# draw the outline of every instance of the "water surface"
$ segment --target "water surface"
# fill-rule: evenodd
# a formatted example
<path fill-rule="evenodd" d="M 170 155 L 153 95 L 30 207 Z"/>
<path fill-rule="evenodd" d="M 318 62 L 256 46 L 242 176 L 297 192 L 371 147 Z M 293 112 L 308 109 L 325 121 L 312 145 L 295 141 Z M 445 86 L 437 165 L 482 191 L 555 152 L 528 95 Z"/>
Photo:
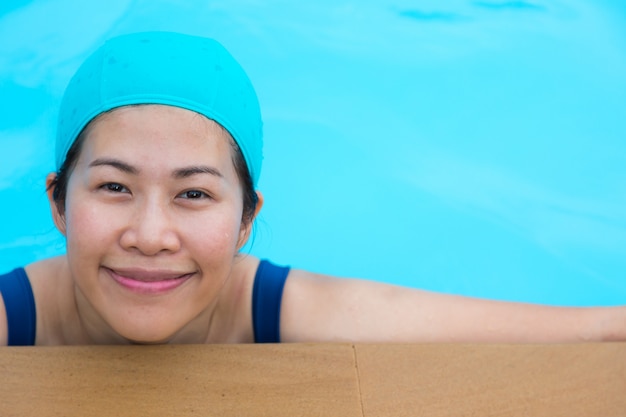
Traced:
<path fill-rule="evenodd" d="M 63 252 L 64 242 L 52 225 L 43 188 L 46 173 L 53 169 L 54 114 L 67 80 L 87 54 L 110 36 L 141 30 L 171 30 L 214 37 L 226 45 L 248 71 L 258 91 L 265 120 L 265 163 L 259 186 L 267 198 L 250 253 L 280 262 L 331 274 L 353 276 L 454 293 L 556 304 L 624 304 L 626 293 L 626 6 L 616 1 L 339 1 L 297 2 L 289 1 L 111 0 L 105 3 L 64 0 L 3 1 L 0 7 L 0 198 L 3 223 L 0 229 L 0 271 Z"/>

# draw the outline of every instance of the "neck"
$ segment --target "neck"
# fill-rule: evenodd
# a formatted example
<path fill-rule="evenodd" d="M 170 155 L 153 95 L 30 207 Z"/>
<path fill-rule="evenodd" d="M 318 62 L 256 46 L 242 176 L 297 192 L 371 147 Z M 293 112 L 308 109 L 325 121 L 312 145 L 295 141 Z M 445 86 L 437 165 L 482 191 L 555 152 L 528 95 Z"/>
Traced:
<path fill-rule="evenodd" d="M 209 339 L 212 332 L 212 323 L 218 321 L 214 319 L 218 309 L 217 307 L 219 298 L 204 310 L 195 318 L 173 334 L 160 338 L 152 338 L 148 340 L 135 339 L 131 337 L 126 337 L 117 332 L 96 310 L 83 295 L 79 288 L 74 285 L 75 291 L 76 307 L 78 319 L 82 330 L 82 335 L 81 339 L 85 340 L 87 344 L 110 345 L 131 344 L 146 345 L 157 344 L 203 344 Z"/>

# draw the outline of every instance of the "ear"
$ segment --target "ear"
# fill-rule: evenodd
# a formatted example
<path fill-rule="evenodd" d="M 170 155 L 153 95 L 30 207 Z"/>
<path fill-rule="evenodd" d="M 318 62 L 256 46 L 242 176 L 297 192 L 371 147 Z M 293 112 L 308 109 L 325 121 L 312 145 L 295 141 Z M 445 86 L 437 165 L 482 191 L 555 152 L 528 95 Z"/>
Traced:
<path fill-rule="evenodd" d="M 257 190 L 256 193 L 258 198 L 257 203 L 253 217 L 250 222 L 246 224 L 242 224 L 239 236 L 238 245 L 238 250 L 240 250 L 247 242 L 251 234 L 254 222 L 263 206 L 264 202 L 264 198 L 262 193 Z"/>
<path fill-rule="evenodd" d="M 57 173 L 49 173 L 46 178 L 46 190 L 51 211 L 53 221 L 57 229 L 64 235 L 66 234 L 66 229 L 65 214 L 59 211 L 59 207 L 53 197 L 53 194 L 56 187 L 55 181 L 57 177 Z"/>

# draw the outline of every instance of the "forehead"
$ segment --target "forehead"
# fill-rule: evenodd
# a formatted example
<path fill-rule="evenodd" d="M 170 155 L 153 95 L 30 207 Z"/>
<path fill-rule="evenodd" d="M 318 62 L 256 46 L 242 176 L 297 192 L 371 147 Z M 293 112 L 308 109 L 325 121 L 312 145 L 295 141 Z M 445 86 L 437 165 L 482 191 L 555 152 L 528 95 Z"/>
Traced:
<path fill-rule="evenodd" d="M 81 153 L 93 154 L 108 153 L 136 158 L 141 155 L 154 158 L 164 151 L 170 160 L 187 160 L 209 155 L 216 157 L 232 157 L 235 146 L 234 141 L 228 132 L 217 123 L 195 112 L 177 107 L 162 105 L 135 105 L 117 108 L 102 114 L 91 121 L 81 135 L 82 149 Z"/>
<path fill-rule="evenodd" d="M 158 123 L 165 123 L 190 132 L 199 131 L 208 134 L 218 134 L 221 136 L 226 136 L 229 141 L 234 142 L 234 140 L 226 129 L 216 122 L 196 112 L 182 108 L 172 106 L 157 104 L 142 104 L 138 105 L 129 105 L 112 109 L 97 116 L 88 123 L 81 135 L 88 135 L 97 127 L 101 129 L 106 129 L 110 126 L 122 126 L 127 129 L 131 130 L 148 129 Z"/>

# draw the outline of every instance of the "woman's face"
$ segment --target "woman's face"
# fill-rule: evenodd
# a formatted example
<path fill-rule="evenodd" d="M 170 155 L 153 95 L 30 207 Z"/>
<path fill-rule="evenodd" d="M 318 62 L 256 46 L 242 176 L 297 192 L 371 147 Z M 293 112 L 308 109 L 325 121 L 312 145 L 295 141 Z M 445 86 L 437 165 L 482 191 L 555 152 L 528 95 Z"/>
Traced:
<path fill-rule="evenodd" d="M 117 109 L 92 122 L 75 167 L 69 179 L 64 213 L 56 215 L 56 224 L 67 239 L 67 254 L 70 270 L 76 285 L 77 302 L 83 318 L 93 327 L 104 326 L 126 339 L 137 342 L 164 342 L 176 337 L 179 331 L 199 317 L 209 317 L 224 284 L 229 276 L 235 255 L 248 237 L 249 228 L 242 225 L 242 190 L 233 164 L 229 134 L 215 123 L 193 112 L 169 106 L 145 105 Z"/>

